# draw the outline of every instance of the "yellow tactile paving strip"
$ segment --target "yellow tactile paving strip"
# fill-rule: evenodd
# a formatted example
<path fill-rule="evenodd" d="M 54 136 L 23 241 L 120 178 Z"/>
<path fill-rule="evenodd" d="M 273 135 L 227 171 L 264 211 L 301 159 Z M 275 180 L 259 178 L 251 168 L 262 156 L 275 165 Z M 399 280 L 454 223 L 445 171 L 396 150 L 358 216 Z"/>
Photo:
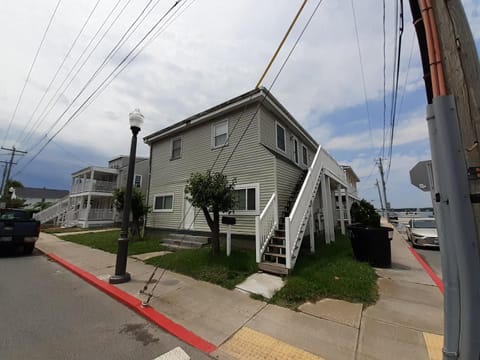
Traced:
<path fill-rule="evenodd" d="M 427 349 L 429 357 L 430 360 L 442 360 L 443 358 L 442 350 L 443 346 L 443 336 L 424 332 L 423 334 Z"/>
<path fill-rule="evenodd" d="M 220 347 L 221 351 L 234 358 L 249 360 L 280 360 L 284 359 L 293 360 L 324 360 L 324 359 L 264 334 L 249 328 L 243 326 L 233 337 Z"/>

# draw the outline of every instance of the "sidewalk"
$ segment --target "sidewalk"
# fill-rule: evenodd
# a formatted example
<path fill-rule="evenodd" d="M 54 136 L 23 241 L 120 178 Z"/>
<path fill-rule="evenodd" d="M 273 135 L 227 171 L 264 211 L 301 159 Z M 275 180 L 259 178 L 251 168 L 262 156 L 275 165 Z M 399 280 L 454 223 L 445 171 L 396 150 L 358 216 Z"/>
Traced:
<path fill-rule="evenodd" d="M 166 327 L 181 332 L 180 339 L 199 337 L 207 346 L 204 351 L 219 359 L 393 359 L 441 359 L 443 324 L 443 295 L 411 253 L 401 235 L 395 230 L 392 245 L 392 269 L 377 269 L 380 298 L 376 304 L 365 309 L 360 305 L 337 300 L 325 299 L 314 304 L 303 304 L 297 312 L 256 300 L 239 291 L 229 290 L 175 273 L 166 271 L 151 300 L 149 310 L 133 309 L 140 313 L 155 311 L 174 322 Z M 139 293 L 153 271 L 153 267 L 133 258 L 128 259 L 127 270 L 133 278 L 130 282 L 114 286 L 108 285 L 108 277 L 113 274 L 116 255 L 58 239 L 52 235 L 42 233 L 37 244 L 37 248 L 79 268 L 102 286 L 111 288 L 116 292 L 113 296 L 123 296 L 137 307 L 146 297 Z"/>

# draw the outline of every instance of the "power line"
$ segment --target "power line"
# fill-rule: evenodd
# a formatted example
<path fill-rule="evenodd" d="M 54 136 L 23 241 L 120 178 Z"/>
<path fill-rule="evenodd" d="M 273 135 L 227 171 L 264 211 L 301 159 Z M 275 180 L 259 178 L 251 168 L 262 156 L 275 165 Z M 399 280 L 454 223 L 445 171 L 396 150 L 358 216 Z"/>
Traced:
<path fill-rule="evenodd" d="M 92 55 L 108 33 L 121 15 L 122 15 L 128 5 L 130 4 L 131 0 L 128 0 L 123 7 L 103 34 L 94 46 L 83 62 L 72 77 L 67 85 L 63 89 L 62 93 L 58 96 L 52 105 L 52 102 L 60 91 L 65 83 L 72 73 L 84 55 L 112 14 L 116 6 L 105 19 L 95 34 L 91 39 L 82 52 L 75 63 L 71 68 L 56 91 L 42 111 L 32 127 L 30 131 L 22 141 L 23 142 L 27 143 L 36 130 L 40 125 L 40 124 L 46 117 L 64 94 L 78 74 L 83 68 Z"/>
<path fill-rule="evenodd" d="M 134 32 L 130 32 L 130 31 L 140 19 L 152 2 L 154 0 L 149 0 L 146 6 L 145 6 L 137 17 L 120 39 L 114 47 L 106 57 L 102 63 L 96 70 L 72 101 L 57 119 L 47 132 L 31 149 L 32 151 L 35 147 L 39 146 L 42 141 L 48 137 L 48 135 L 59 122 L 68 111 L 71 107 L 79 98 L 91 83 L 98 75 L 105 66 L 110 59 L 116 54 L 118 50 L 131 35 Z M 161 0 L 157 0 L 157 4 Z M 127 57 L 132 53 L 130 52 Z M 121 61 L 124 62 L 125 58 Z M 114 71 L 117 69 L 115 67 Z"/>
<path fill-rule="evenodd" d="M 387 110 L 386 95 L 386 7 L 385 0 L 382 1 L 383 7 L 382 6 L 383 14 L 383 133 L 382 152 L 382 156 L 385 156 L 386 131 L 386 114 Z"/>
<path fill-rule="evenodd" d="M 358 28 L 357 19 L 354 5 L 353 0 L 351 0 L 351 5 L 354 22 L 354 26 L 356 37 L 357 46 L 359 57 L 361 74 L 362 78 L 362 86 L 365 103 L 366 110 L 369 130 L 370 139 L 372 147 L 376 147 L 374 145 L 372 133 L 370 112 L 366 87 L 366 83 L 364 69 L 363 60 L 361 51 L 359 35 Z"/>
<path fill-rule="evenodd" d="M 127 60 L 133 53 L 145 40 L 158 26 L 165 18 L 182 0 L 177 0 L 169 9 L 153 26 L 147 33 L 136 45 L 122 60 L 99 86 L 95 90 L 77 109 L 65 122 L 47 141 L 31 159 L 25 165 L 18 173 L 19 173 L 39 155 L 43 150 L 68 124 L 81 110 L 96 94 L 101 88 L 111 77 Z M 60 118 L 66 113 L 67 110 L 63 112 Z M 77 99 L 80 94 L 75 98 Z"/>
<path fill-rule="evenodd" d="M 39 107 L 53 84 L 71 52 L 75 46 L 77 42 L 84 30 L 91 18 L 101 0 L 97 0 L 97 1 L 89 14 L 80 30 L 72 43 L 69 49 L 65 55 L 61 63 L 58 67 L 57 70 L 51 80 L 45 91 L 44 91 L 42 96 L 38 102 L 29 119 L 20 133 L 17 139 L 17 143 L 19 141 L 26 129 L 30 124 Z M 117 6 L 120 1 L 117 2 Z"/>
<path fill-rule="evenodd" d="M 58 0 L 55 8 L 50 18 L 47 26 L 45 30 L 40 43 L 38 47 L 35 55 L 29 70 L 23 86 L 21 92 L 19 96 L 13 113 L 6 131 L 3 143 L 7 140 L 11 126 L 14 120 L 19 106 L 23 97 L 24 92 L 29 80 L 39 54 L 52 23 L 58 8 L 62 0 Z"/>

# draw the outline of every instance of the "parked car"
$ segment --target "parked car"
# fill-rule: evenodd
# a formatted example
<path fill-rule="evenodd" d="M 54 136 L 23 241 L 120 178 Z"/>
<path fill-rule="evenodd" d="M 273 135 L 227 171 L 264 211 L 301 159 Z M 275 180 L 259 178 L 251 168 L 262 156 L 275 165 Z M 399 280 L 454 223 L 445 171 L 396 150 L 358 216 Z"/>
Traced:
<path fill-rule="evenodd" d="M 436 222 L 434 218 L 413 218 L 408 222 L 407 227 L 407 235 L 413 246 L 434 247 L 439 249 L 439 243 Z"/>
<path fill-rule="evenodd" d="M 25 254 L 31 254 L 33 251 L 40 232 L 40 222 L 36 220 L 32 219 L 32 213 L 21 209 L 0 209 L 0 250 L 5 249 L 11 249 L 15 250 L 20 247 Z"/>

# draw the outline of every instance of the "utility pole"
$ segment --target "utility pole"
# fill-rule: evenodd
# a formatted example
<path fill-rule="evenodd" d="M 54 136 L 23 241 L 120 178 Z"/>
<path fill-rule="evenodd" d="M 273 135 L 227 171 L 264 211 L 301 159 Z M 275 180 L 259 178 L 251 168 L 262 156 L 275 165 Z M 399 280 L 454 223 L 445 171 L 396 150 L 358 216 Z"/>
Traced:
<path fill-rule="evenodd" d="M 382 213 L 384 212 L 384 207 L 379 185 L 378 179 L 376 179 L 376 183 L 375 184 L 377 188 L 380 201 L 380 202 Z"/>
<path fill-rule="evenodd" d="M 385 216 L 388 221 L 389 219 L 389 205 L 386 194 L 386 186 L 384 178 L 384 172 L 382 159 L 383 158 L 379 157 L 377 162 L 379 169 L 381 177 L 382 186 L 383 192 L 383 197 L 385 205 L 384 218 Z"/>
<path fill-rule="evenodd" d="M 443 359 L 480 359 L 480 313 L 478 305 L 480 301 L 480 148 L 479 143 L 480 123 L 480 66 L 474 40 L 461 1 L 453 1 L 410 0 L 410 5 L 420 47 L 428 102 L 427 109 L 427 118 L 433 167 L 435 209 L 438 209 L 439 233 L 442 261 L 443 280 L 445 287 L 445 314 Z"/>
<path fill-rule="evenodd" d="M 13 161 L 16 153 L 20 154 L 18 155 L 23 155 L 27 154 L 27 152 L 16 149 L 14 145 L 12 148 L 6 148 L 2 146 L 1 149 L 6 151 L 10 151 L 11 153 L 10 161 L 8 163 L 6 170 L 6 176 L 4 177 L 5 181 L 2 181 L 2 185 L 1 194 L 5 196 L 8 190 L 7 188 L 6 190 L 6 184 L 10 178 L 11 168 L 14 163 Z"/>

